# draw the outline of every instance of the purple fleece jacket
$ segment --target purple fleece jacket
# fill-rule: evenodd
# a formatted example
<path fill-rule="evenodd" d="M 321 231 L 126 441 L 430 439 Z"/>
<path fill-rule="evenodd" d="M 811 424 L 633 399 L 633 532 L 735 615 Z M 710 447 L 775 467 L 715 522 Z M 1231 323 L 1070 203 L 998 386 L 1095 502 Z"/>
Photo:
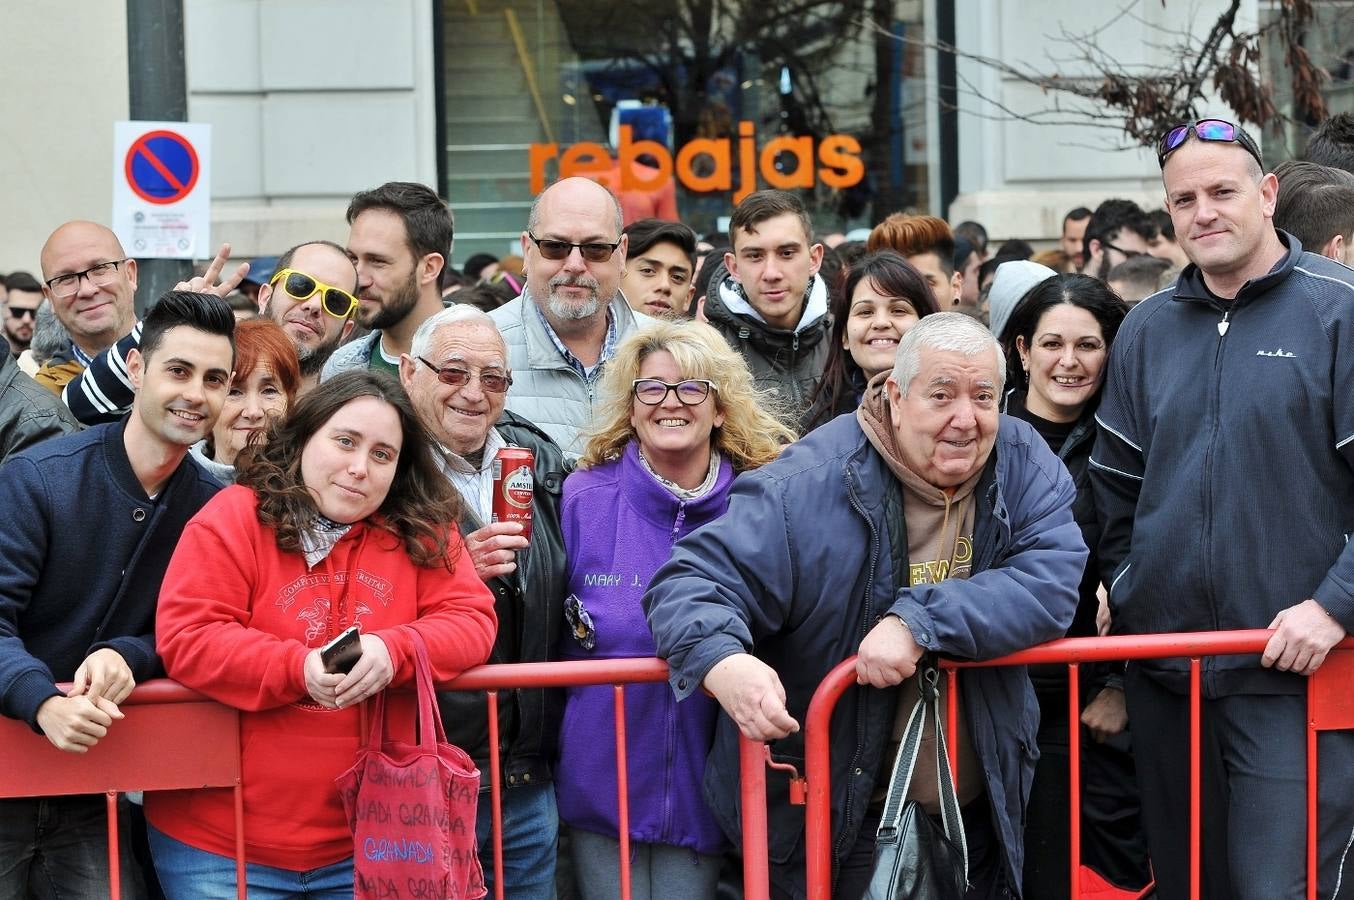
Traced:
<path fill-rule="evenodd" d="M 650 657 L 657 651 L 640 601 L 653 575 L 668 558 L 676 540 L 725 512 L 734 475 L 728 459 L 722 459 L 715 487 L 698 500 L 680 501 L 645 468 L 633 440 L 619 460 L 570 474 L 564 485 L 561 514 L 568 565 L 568 586 L 593 619 L 596 647 L 587 652 L 567 631 L 560 641 L 562 659 Z M 703 798 L 703 777 L 719 706 L 700 691 L 679 702 L 666 684 L 644 684 L 625 687 L 631 840 L 687 847 L 702 853 L 716 853 L 726 843 Z M 613 837 L 618 836 L 618 808 L 615 763 L 614 695 L 610 686 L 568 688 L 560 742 L 560 759 L 555 778 L 560 818 L 571 826 Z"/>

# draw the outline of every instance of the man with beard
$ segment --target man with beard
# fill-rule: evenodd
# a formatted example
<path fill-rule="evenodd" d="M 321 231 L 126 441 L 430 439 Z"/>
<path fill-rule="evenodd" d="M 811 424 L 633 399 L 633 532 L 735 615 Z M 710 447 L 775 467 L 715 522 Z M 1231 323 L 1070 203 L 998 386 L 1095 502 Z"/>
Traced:
<path fill-rule="evenodd" d="M 1110 270 L 1128 259 L 1150 254 L 1150 240 L 1157 235 L 1157 229 L 1148 216 L 1134 201 L 1123 199 L 1108 199 L 1098 206 L 1087 223 L 1083 238 L 1084 273 L 1106 282 Z"/>
<path fill-rule="evenodd" d="M 354 264 L 340 245 L 326 240 L 305 242 L 288 250 L 279 258 L 274 274 L 258 291 L 259 312 L 277 322 L 296 346 L 302 379 L 298 397 L 319 383 L 321 371 L 335 350 L 355 328 L 354 315 L 359 304 L 356 295 L 358 280 Z"/>
<path fill-rule="evenodd" d="M 12 353 L 16 357 L 29 347 L 37 310 L 43 299 L 42 286 L 29 272 L 13 272 L 5 279 L 9 287 L 7 296 L 4 302 L 4 334 Z"/>
<path fill-rule="evenodd" d="M 409 352 L 414 333 L 425 320 L 443 309 L 440 287 L 441 273 L 451 255 L 454 228 L 451 210 L 429 187 L 411 182 L 391 182 L 354 196 L 346 212 L 350 230 L 347 252 L 357 269 L 358 324 L 372 331 L 369 336 L 339 348 L 324 366 L 321 381 L 348 369 L 369 368 L 384 371 L 398 378 L 400 356 Z"/>
<path fill-rule="evenodd" d="M 594 388 L 621 338 L 653 320 L 631 309 L 619 288 L 629 240 L 622 232 L 622 212 L 616 197 L 590 179 L 572 176 L 547 187 L 535 200 L 521 242 L 527 280 L 523 294 L 490 314 L 505 341 L 514 382 L 506 407 L 541 428 L 571 457 L 581 452 L 580 433 L 591 423 Z"/>

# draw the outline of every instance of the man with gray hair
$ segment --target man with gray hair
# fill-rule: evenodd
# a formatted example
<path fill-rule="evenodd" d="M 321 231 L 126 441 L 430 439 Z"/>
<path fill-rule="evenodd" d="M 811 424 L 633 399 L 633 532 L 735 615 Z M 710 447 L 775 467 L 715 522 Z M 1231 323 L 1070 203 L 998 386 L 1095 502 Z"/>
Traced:
<path fill-rule="evenodd" d="M 679 698 L 705 687 L 724 707 L 706 777 L 706 798 L 732 840 L 738 843 L 738 731 L 755 740 L 775 740 L 774 755 L 803 760 L 802 720 L 813 692 L 833 667 L 855 654 L 858 686 L 839 703 L 832 725 L 832 807 L 835 897 L 860 897 L 868 881 L 885 792 L 903 724 L 916 701 L 929 653 L 973 661 L 1001 656 L 1063 635 L 1071 621 L 1087 552 L 1071 510 L 1075 489 L 1067 470 L 1028 424 L 998 414 L 1004 378 L 1001 348 L 984 325 L 961 313 L 940 313 L 923 318 L 900 342 L 894 370 L 871 381 L 856 417 L 840 417 L 787 448 L 779 460 L 738 478 L 725 515 L 679 542 L 643 599 L 649 622 Z M 1023 667 L 962 670 L 962 713 L 957 732 L 958 791 L 968 843 L 969 879 L 979 897 L 1018 893 L 1023 862 L 1022 812 L 1033 769 L 1038 704 Z M 773 880 L 788 896 L 803 897 L 803 818 L 780 795 L 769 802 Z M 934 765 L 919 765 L 909 794 L 935 815 L 939 801 Z M 772 780 L 771 791 L 785 791 L 785 780 Z"/>
<path fill-rule="evenodd" d="M 443 471 L 464 502 L 460 528 L 477 573 L 493 591 L 499 628 L 490 663 L 542 662 L 549 659 L 561 631 L 566 575 L 559 507 L 565 468 L 560 449 L 543 431 L 503 408 L 513 379 L 506 347 L 491 317 L 473 306 L 457 305 L 426 318 L 412 337 L 410 352 L 400 359 L 400 378 L 423 424 L 444 449 Z M 557 693 L 538 688 L 501 692 L 499 707 L 499 743 L 503 778 L 502 825 L 505 897 L 547 900 L 553 897 L 557 819 L 551 771 L 561 713 Z M 525 447 L 534 453 L 532 529 L 529 541 L 520 522 L 492 522 L 493 463 L 499 449 L 509 446 Z M 449 739 L 473 756 L 482 774 L 481 791 L 489 791 L 488 707 L 484 693 L 448 692 L 438 696 Z M 494 888 L 491 804 L 486 796 L 479 804 L 477 835 L 487 887 Z"/>
<path fill-rule="evenodd" d="M 527 282 L 522 295 L 490 313 L 508 347 L 509 362 L 518 374 L 518 387 L 509 399 L 508 407 L 538 425 L 572 456 L 582 451 L 581 433 L 591 422 L 595 386 L 620 340 L 651 318 L 631 310 L 619 288 L 627 250 L 619 201 L 603 187 L 586 178 L 575 177 L 561 180 L 542 191 L 531 208 L 527 229 L 520 237 Z"/>

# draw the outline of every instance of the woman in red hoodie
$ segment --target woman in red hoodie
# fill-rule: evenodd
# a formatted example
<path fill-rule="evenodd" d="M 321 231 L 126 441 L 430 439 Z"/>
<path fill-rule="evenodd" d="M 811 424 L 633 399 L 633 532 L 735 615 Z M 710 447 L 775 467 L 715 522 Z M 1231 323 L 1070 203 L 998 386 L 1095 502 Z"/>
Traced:
<path fill-rule="evenodd" d="M 427 645 L 437 681 L 447 680 L 488 658 L 496 628 L 491 595 L 476 575 L 453 524 L 459 512 L 455 494 L 434 463 L 432 443 L 396 381 L 364 370 L 336 376 L 304 397 L 245 462 L 236 485 L 223 489 L 186 527 L 164 580 L 157 613 L 157 645 L 170 677 L 242 712 L 241 729 L 247 878 L 250 897 L 352 897 L 353 844 L 334 779 L 353 764 L 360 743 L 358 705 L 384 688 L 412 683 L 415 631 Z M 233 794 L 225 788 L 146 794 L 152 853 L 161 883 L 169 899 L 235 896 Z M 355 623 L 361 628 L 361 658 L 347 675 L 325 673 L 319 648 Z M 393 734 L 413 733 L 413 696 L 396 695 L 387 707 Z"/>

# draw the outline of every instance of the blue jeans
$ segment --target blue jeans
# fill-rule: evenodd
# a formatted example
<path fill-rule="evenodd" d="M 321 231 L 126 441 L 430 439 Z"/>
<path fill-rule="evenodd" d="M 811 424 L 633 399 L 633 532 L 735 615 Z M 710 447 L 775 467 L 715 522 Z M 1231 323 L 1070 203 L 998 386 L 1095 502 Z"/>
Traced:
<path fill-rule="evenodd" d="M 157 873 L 167 900 L 234 900 L 237 896 L 236 859 L 196 848 L 179 841 L 147 825 L 149 842 Z M 352 857 L 337 863 L 306 871 L 295 871 L 250 863 L 245 866 L 249 900 L 292 900 L 296 898 L 328 898 L 332 900 L 350 900 L 355 889 Z"/>
<path fill-rule="evenodd" d="M 22 900 L 29 897 L 57 897 L 75 900 L 102 900 L 110 895 L 108 857 L 106 800 L 102 794 L 0 800 L 0 900 Z M 144 896 L 144 889 L 132 856 L 125 798 L 119 799 L 119 840 L 122 896 L 131 900 Z"/>
<path fill-rule="evenodd" d="M 553 784 L 539 786 L 515 786 L 504 791 L 502 797 L 502 826 L 504 895 L 515 900 L 553 900 L 555 893 L 555 869 L 557 846 L 558 820 Z M 477 813 L 476 836 L 488 896 L 494 896 L 494 883 L 492 828 L 492 801 L 488 792 L 480 794 Z"/>

